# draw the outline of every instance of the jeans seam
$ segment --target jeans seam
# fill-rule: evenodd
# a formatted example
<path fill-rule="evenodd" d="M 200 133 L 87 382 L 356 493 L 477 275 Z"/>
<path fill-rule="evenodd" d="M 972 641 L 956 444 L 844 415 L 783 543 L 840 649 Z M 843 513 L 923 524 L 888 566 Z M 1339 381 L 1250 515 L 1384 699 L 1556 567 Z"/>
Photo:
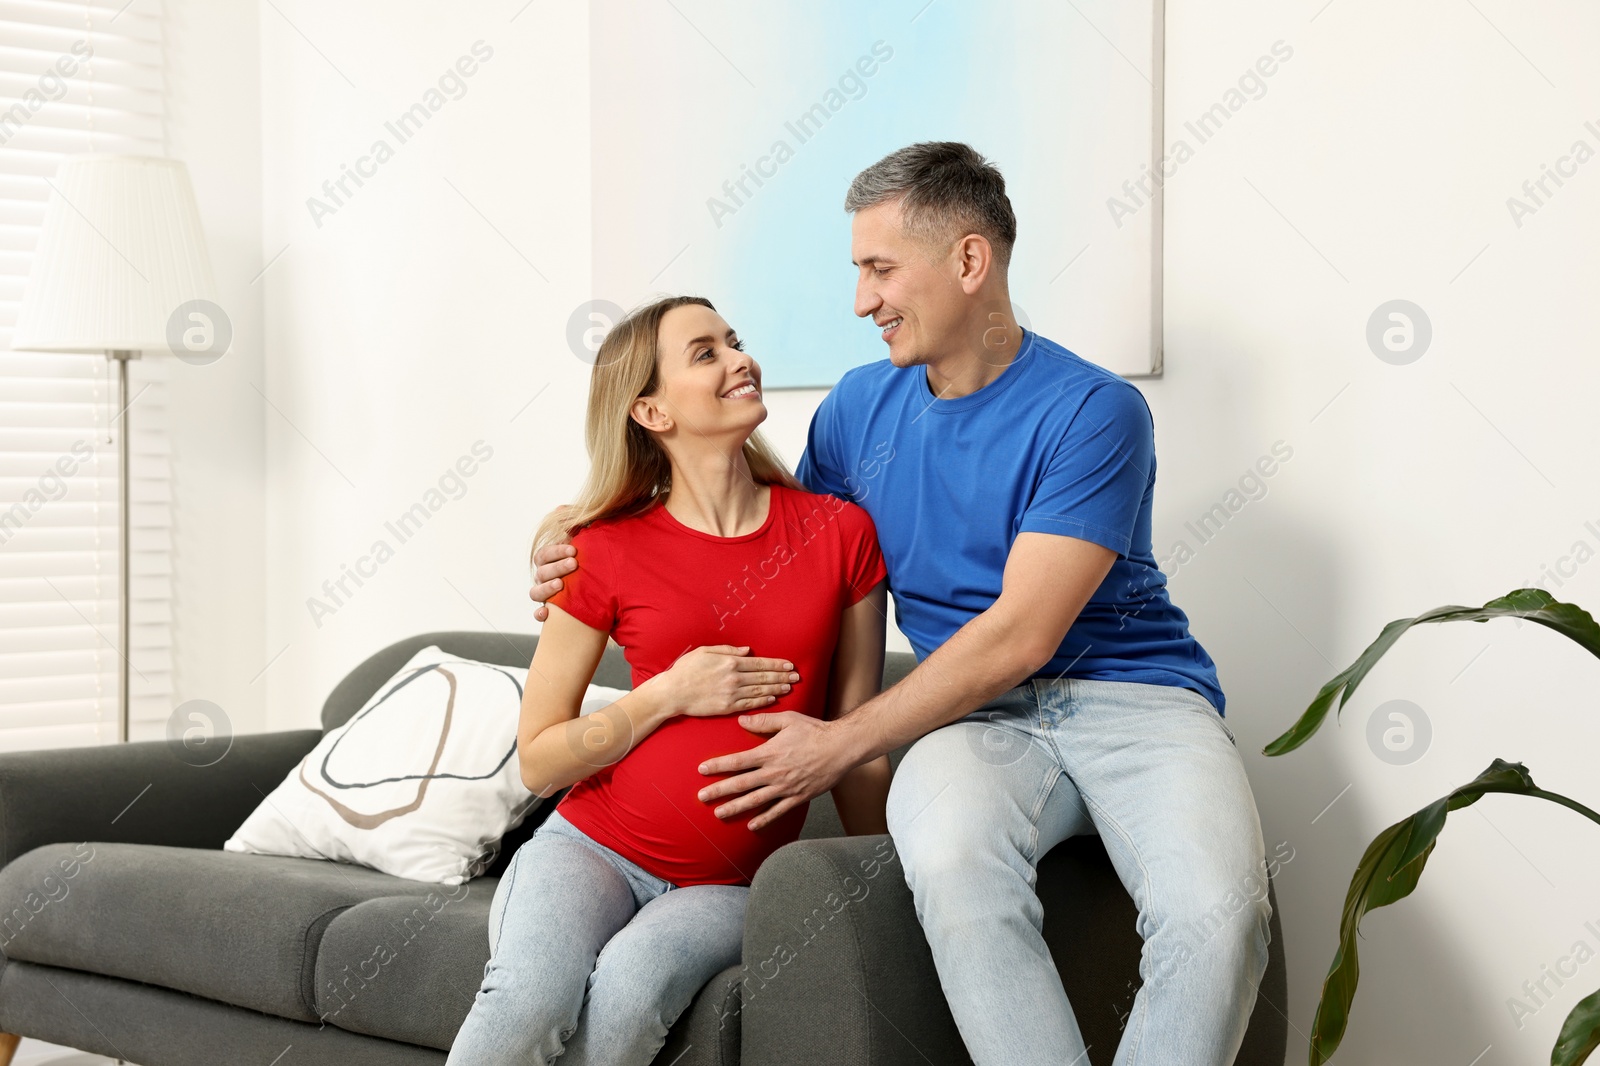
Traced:
<path fill-rule="evenodd" d="M 1039 836 L 1038 824 L 1043 808 L 1058 780 L 1047 776 L 1042 782 L 1032 806 L 1029 818 L 1029 838 L 1027 859 L 1032 875 L 1029 879 L 1030 887 L 1037 885 L 1038 842 Z"/>
<path fill-rule="evenodd" d="M 1154 898 L 1148 870 L 1133 840 L 1120 823 L 1097 803 L 1085 796 L 1085 802 L 1096 816 L 1103 819 L 1113 830 L 1129 851 L 1138 867 L 1144 885 L 1147 904 Z M 1141 1012 L 1138 1019 L 1138 1031 L 1127 1034 L 1131 1039 L 1125 1066 L 1136 1066 L 1137 1055 L 1142 1038 L 1142 1030 L 1148 1010 L 1146 1003 L 1146 1010 Z M 1147 989 L 1149 985 L 1142 985 L 1141 991 Z"/>
<path fill-rule="evenodd" d="M 1034 712 L 1037 720 L 1035 734 L 1027 739 L 1032 743 L 1038 743 L 1042 753 L 1052 762 L 1058 771 L 1057 775 L 1044 780 L 1030 816 L 1030 830 L 1031 834 L 1029 864 L 1033 872 L 1031 887 L 1037 887 L 1037 864 L 1041 857 L 1038 853 L 1038 822 L 1044 807 L 1064 771 L 1059 750 L 1055 746 L 1053 736 L 1048 746 L 1044 743 L 1046 731 L 1045 724 L 1045 714 L 1037 683 L 1033 682 L 1030 687 Z"/>
<path fill-rule="evenodd" d="M 1057 765 L 1065 772 L 1066 763 L 1060 748 L 1060 727 L 1063 719 L 1070 716 L 1068 712 L 1074 698 L 1071 691 L 1071 679 L 1061 678 L 1056 680 L 1061 683 L 1059 693 L 1062 704 L 1059 717 L 1055 719 L 1048 737 L 1049 748 Z M 1042 742 L 1045 738 L 1043 699 L 1036 691 L 1036 703 L 1040 717 L 1040 736 Z M 1045 682 L 1047 688 L 1052 688 L 1056 682 Z"/>
<path fill-rule="evenodd" d="M 502 907 L 496 932 L 496 945 L 503 936 L 504 921 L 511 904 L 511 898 L 514 893 L 516 874 L 522 850 L 520 846 L 508 865 L 507 876 L 511 879 L 506 887 L 505 903 Z"/>

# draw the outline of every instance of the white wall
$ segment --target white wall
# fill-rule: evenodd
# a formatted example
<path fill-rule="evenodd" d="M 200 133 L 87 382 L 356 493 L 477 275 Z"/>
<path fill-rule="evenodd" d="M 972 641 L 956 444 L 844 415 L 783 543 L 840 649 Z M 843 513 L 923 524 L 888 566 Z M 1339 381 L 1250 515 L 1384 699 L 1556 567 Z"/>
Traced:
<path fill-rule="evenodd" d="M 174 680 L 176 703 L 203 698 L 222 708 L 236 733 L 266 728 L 266 687 L 260 680 L 266 621 L 264 536 L 266 524 L 264 405 L 257 390 L 264 380 L 261 285 L 254 279 L 262 267 L 260 24 L 254 1 L 223 4 L 194 0 L 167 0 L 162 8 L 167 60 L 167 153 L 187 163 L 205 228 L 220 302 L 232 322 L 234 340 L 227 357 L 199 367 L 158 352 L 149 356 L 169 362 L 169 430 L 173 444 Z M 160 737 L 164 722 L 143 727 Z"/>
<path fill-rule="evenodd" d="M 1158 551 L 1174 541 L 1280 438 L 1295 454 L 1170 583 L 1219 667 L 1271 846 L 1286 840 L 1296 851 L 1277 884 L 1290 960 L 1291 1023 L 1308 1033 L 1351 873 L 1372 836 L 1503 758 L 1525 761 L 1541 786 L 1594 802 L 1596 662 L 1566 640 L 1540 627 L 1505 621 L 1413 631 L 1365 682 L 1343 716 L 1297 752 L 1270 760 L 1258 754 L 1389 621 L 1447 603 L 1476 604 L 1530 582 L 1581 538 L 1600 548 L 1584 521 L 1600 519 L 1590 440 L 1600 373 L 1592 353 L 1600 163 L 1590 163 L 1518 229 L 1504 202 L 1580 137 L 1600 146 L 1583 121 L 1600 118 L 1589 47 L 1600 35 L 1594 10 L 1573 5 L 1310 3 L 1169 6 L 1168 135 L 1206 109 L 1280 38 L 1295 54 L 1167 184 L 1167 377 L 1144 386 L 1156 416 L 1160 468 L 1156 531 Z M 1452 816 L 1415 895 L 1369 920 L 1361 947 L 1362 981 L 1339 1062 L 1463 1063 L 1545 1062 L 1564 1014 L 1600 981 L 1592 963 L 1519 1031 L 1505 1002 L 1582 940 L 1600 950 L 1594 829 L 1569 812 L 1536 801 L 1493 796 Z M 1433 323 L 1432 347 L 1410 366 L 1380 362 L 1363 337 L 1372 310 L 1396 297 L 1420 304 Z M 1402 767 L 1378 760 L 1363 737 L 1369 714 L 1391 698 L 1422 706 L 1435 732 L 1425 757 Z M 1551 590 L 1561 597 L 1600 607 L 1600 565 Z"/>
<path fill-rule="evenodd" d="M 1160 474 L 1156 521 L 1158 555 L 1184 537 L 1197 552 L 1172 571 L 1171 590 L 1219 667 L 1268 838 L 1295 848 L 1277 883 L 1290 962 L 1290 1023 L 1308 1032 L 1351 870 L 1373 834 L 1502 758 L 1525 761 L 1543 786 L 1585 797 L 1596 741 L 1591 659 L 1547 630 L 1505 622 L 1414 631 L 1367 681 L 1343 717 L 1295 754 L 1268 760 L 1258 753 L 1389 620 L 1446 603 L 1478 603 L 1533 579 L 1581 538 L 1600 549 L 1600 513 L 1584 427 L 1600 382 L 1592 348 L 1600 162 L 1585 167 L 1518 228 L 1504 200 L 1566 151 L 1600 109 L 1584 47 L 1600 29 L 1589 8 L 1429 2 L 1397 8 L 1363 0 L 1197 5 L 1173 0 L 1168 15 L 1168 136 L 1212 105 L 1279 39 L 1295 50 L 1251 101 L 1182 165 L 1167 187 L 1166 378 L 1141 384 L 1156 414 Z M 371 0 L 332 7 L 299 3 L 261 10 L 263 259 L 287 249 L 265 275 L 264 403 L 241 415 L 243 440 L 261 418 L 266 440 L 265 636 L 242 657 L 267 664 L 264 727 L 310 726 L 331 686 L 364 655 L 425 629 L 533 629 L 523 552 L 536 519 L 580 482 L 586 367 L 565 348 L 566 319 L 588 292 L 588 28 L 581 6 L 507 3 L 468 14 L 420 6 L 403 19 Z M 1519 1031 L 1505 1002 L 1582 939 L 1599 949 L 1595 849 L 1575 815 L 1530 801 L 1493 797 L 1454 815 L 1414 897 L 1368 920 L 1362 985 L 1340 1062 L 1391 1063 L 1540 1061 L 1570 1005 L 1600 983 L 1600 966 L 1587 966 Z M 305 204 L 479 38 L 495 56 L 319 228 Z M 1417 302 L 1433 322 L 1432 348 L 1408 367 L 1380 362 L 1363 336 L 1372 310 L 1396 297 Z M 1370 712 L 1397 697 L 1420 704 L 1434 726 L 1431 750 L 1406 767 L 1381 762 L 1363 737 Z M 413 539 L 399 545 L 383 524 L 415 503 L 479 439 L 494 453 Z M 1185 530 L 1281 439 L 1294 454 L 1203 547 Z M 382 538 L 396 553 L 318 625 L 306 604 Z M 818 393 L 773 395 L 769 432 L 793 461 Z M 225 591 L 179 604 L 186 633 L 211 626 Z M 1556 592 L 1577 602 L 1600 603 L 1600 566 L 1587 566 Z M 214 548 L 206 572 L 248 600 L 250 581 Z M 247 624 L 215 645 L 255 639 Z"/>
<path fill-rule="evenodd" d="M 579 5 L 508 5 L 471 13 L 420 4 L 398 19 L 391 5 L 366 2 L 329 6 L 281 4 L 286 18 L 263 8 L 264 238 L 269 254 L 288 249 L 266 275 L 269 517 L 267 527 L 268 724 L 275 728 L 313 724 L 332 684 L 367 655 L 404 636 L 435 629 L 533 630 L 525 547 L 537 519 L 581 482 L 582 390 L 588 367 L 565 350 L 565 321 L 588 292 L 587 21 Z M 405 143 L 384 127 L 425 96 L 479 40 L 491 54 Z M 463 456 L 474 473 L 404 542 L 384 525 L 426 498 Z M 322 188 L 349 166 L 373 173 L 337 203 Z M 322 587 L 346 575 L 346 566 L 372 574 L 332 596 Z M 394 150 L 384 163 L 363 162 L 380 138 Z M 314 219 L 306 201 L 314 196 L 335 210 Z M 380 539 L 394 551 L 380 564 L 371 552 Z M 331 610 L 315 618 L 307 602 L 314 597 Z M 479 441 L 491 458 L 475 464 L 472 447 Z"/>

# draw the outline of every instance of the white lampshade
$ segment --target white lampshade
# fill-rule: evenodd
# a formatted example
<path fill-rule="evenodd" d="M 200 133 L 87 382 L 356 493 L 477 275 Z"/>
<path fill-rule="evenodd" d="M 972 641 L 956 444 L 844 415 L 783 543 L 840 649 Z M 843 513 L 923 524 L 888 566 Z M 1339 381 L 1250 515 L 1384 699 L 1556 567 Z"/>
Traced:
<path fill-rule="evenodd" d="M 116 349 L 143 350 L 166 348 L 168 320 L 181 305 L 195 299 L 215 300 L 214 281 L 193 191 L 183 162 L 159 157 L 122 155 L 81 155 L 64 158 L 55 179 L 12 340 L 13 350 L 97 352 Z"/>

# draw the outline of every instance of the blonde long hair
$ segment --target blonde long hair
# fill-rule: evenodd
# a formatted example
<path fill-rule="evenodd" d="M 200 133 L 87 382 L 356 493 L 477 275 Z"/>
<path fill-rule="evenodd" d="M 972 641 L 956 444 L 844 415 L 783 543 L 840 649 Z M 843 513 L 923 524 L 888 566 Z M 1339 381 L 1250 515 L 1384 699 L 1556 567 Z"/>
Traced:
<path fill-rule="evenodd" d="M 659 299 L 631 311 L 608 332 L 599 348 L 592 372 L 584 437 L 592 464 L 584 484 L 573 503 L 556 508 L 540 522 L 530 554 L 530 568 L 533 554 L 546 545 L 568 539 L 574 532 L 597 520 L 642 513 L 671 488 L 671 462 L 656 436 L 633 420 L 630 413 L 634 400 L 655 392 L 660 384 L 658 341 L 660 323 L 669 310 L 692 304 L 716 310 L 709 300 L 698 296 L 676 296 Z M 755 482 L 804 490 L 757 429 L 743 445 L 743 454 Z"/>

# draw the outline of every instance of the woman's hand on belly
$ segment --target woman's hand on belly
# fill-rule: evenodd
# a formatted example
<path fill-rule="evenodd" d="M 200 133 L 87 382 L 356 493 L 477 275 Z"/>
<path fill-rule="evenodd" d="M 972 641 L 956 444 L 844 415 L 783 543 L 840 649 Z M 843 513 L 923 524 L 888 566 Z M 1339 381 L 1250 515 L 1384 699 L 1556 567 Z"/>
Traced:
<path fill-rule="evenodd" d="M 684 654 L 667 670 L 646 681 L 639 687 L 651 686 L 672 713 L 696 717 L 707 717 L 768 708 L 800 680 L 791 663 L 781 659 L 749 656 L 749 648 L 722 645 L 696 648 Z"/>

